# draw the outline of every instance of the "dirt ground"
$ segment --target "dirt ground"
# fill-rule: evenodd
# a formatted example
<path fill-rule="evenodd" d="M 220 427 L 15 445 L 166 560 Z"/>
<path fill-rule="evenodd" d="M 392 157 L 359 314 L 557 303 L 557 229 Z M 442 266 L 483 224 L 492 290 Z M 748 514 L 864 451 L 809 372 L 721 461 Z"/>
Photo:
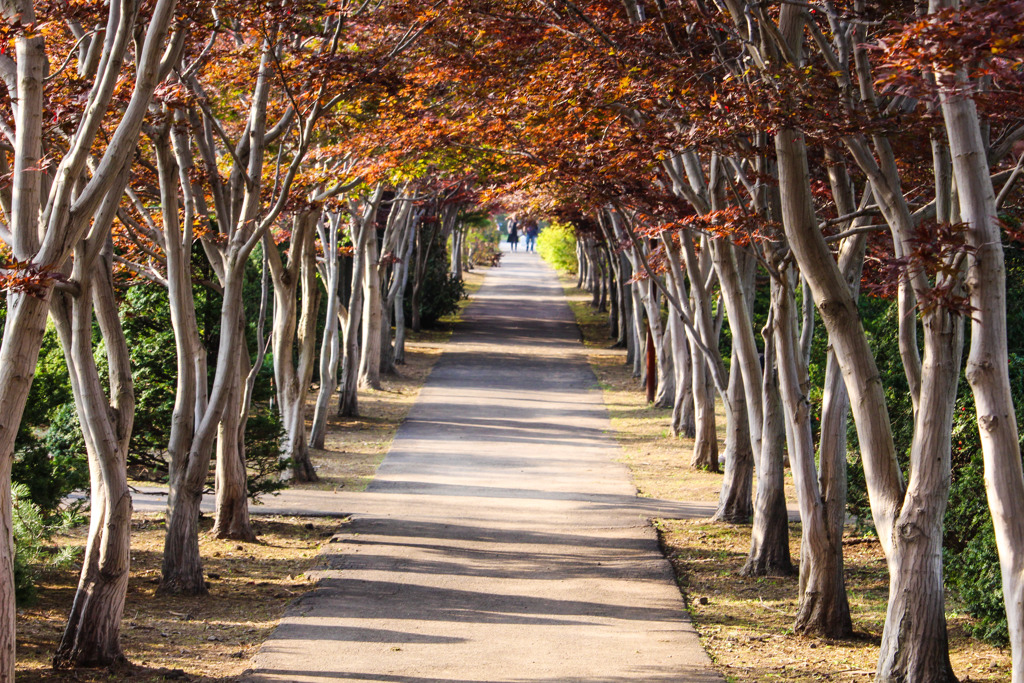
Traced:
<path fill-rule="evenodd" d="M 307 573 L 314 568 L 318 551 L 345 520 L 295 517 L 253 517 L 258 543 L 216 540 L 210 536 L 211 518 L 201 520 L 200 548 L 209 584 L 208 596 L 191 598 L 156 596 L 164 538 L 164 515 L 136 515 L 133 519 L 131 576 L 122 627 L 122 644 L 130 665 L 112 670 L 54 671 L 49 664 L 65 624 L 78 579 L 78 565 L 65 569 L 44 569 L 39 573 L 38 596 L 33 604 L 19 608 L 17 618 L 17 680 L 32 682 L 81 681 L 91 683 L 115 681 L 232 681 L 247 668 L 253 654 L 277 624 L 291 600 L 313 587 Z M 384 377 L 382 389 L 360 391 L 360 418 L 351 419 L 330 418 L 325 450 L 314 451 L 313 460 L 322 481 L 307 486 L 316 488 L 362 490 L 369 483 L 447 341 L 456 315 L 436 330 L 412 334 L 407 344 L 407 361 L 395 376 Z M 88 529 L 85 525 L 54 541 L 59 546 L 84 546 Z M 484 276 L 480 269 L 466 275 L 467 294 L 478 290 Z M 314 392 L 307 401 L 312 413 Z"/>
<path fill-rule="evenodd" d="M 123 671 L 89 670 L 54 672 L 49 664 L 66 619 L 77 581 L 77 568 L 43 571 L 38 582 L 39 598 L 35 604 L 18 610 L 17 676 L 19 681 L 97 681 L 224 680 L 241 672 L 278 621 L 291 599 L 311 587 L 304 573 L 311 568 L 320 544 L 333 535 L 341 521 L 322 518 L 273 517 L 253 519 L 260 540 L 255 544 L 216 540 L 209 535 L 212 519 L 203 518 L 200 545 L 209 584 L 208 596 L 189 598 L 156 595 L 163 544 L 164 521 L 161 517 L 137 515 L 133 520 L 131 576 L 122 626 L 122 645 L 132 667 Z M 81 527 L 57 541 L 63 545 L 84 546 L 88 528 Z"/>
<path fill-rule="evenodd" d="M 730 682 L 819 681 L 873 681 L 888 594 L 888 576 L 880 546 L 874 537 L 854 535 L 852 526 L 844 540 L 846 577 L 855 636 L 847 642 L 797 636 L 792 631 L 798 587 L 796 577 L 748 579 L 738 575 L 749 551 L 750 526 L 693 521 L 659 520 L 655 521 L 664 552 L 673 564 L 678 582 L 704 646 L 718 668 Z M 670 410 L 649 407 L 638 383 L 625 363 L 625 350 L 611 349 L 605 314 L 596 314 L 589 305 L 589 294 L 574 289 L 575 280 L 563 279 L 587 346 L 590 362 L 604 391 L 613 426 L 639 494 L 673 500 L 717 502 L 722 476 L 689 468 L 691 440 L 672 438 L 668 432 Z M 951 663 L 962 683 L 1008 681 L 1011 673 L 1010 650 L 993 647 L 970 637 L 965 630 L 970 621 L 951 596 L 946 596 Z M 790 525 L 791 557 L 798 564 L 800 524 Z M 787 471 L 786 500 L 795 503 L 795 492 Z M 724 415 L 718 433 L 724 441 Z"/>

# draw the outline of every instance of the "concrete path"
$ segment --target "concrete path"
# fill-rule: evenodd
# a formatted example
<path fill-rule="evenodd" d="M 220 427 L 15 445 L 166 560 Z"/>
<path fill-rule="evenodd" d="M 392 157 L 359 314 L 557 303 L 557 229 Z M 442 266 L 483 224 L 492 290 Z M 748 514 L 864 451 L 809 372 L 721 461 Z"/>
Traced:
<path fill-rule="evenodd" d="M 322 552 L 319 587 L 298 600 L 254 660 L 246 681 L 373 681 L 390 683 L 547 682 L 720 682 L 689 623 L 668 565 L 646 520 L 652 516 L 707 515 L 707 508 L 637 498 L 609 431 L 606 410 L 579 341 L 579 334 L 555 276 L 534 254 L 507 254 L 500 268 L 490 272 L 458 331 L 435 368 L 368 492 L 334 497 L 354 517 Z"/>

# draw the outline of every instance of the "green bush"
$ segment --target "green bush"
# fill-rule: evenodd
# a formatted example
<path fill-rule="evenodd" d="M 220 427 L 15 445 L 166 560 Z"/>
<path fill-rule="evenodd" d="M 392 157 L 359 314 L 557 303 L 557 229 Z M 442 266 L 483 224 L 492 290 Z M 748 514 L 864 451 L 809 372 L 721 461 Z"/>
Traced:
<path fill-rule="evenodd" d="M 992 520 L 986 501 L 983 461 L 974 400 L 966 380 L 961 380 L 959 395 L 954 414 L 952 438 L 952 479 L 949 503 L 944 521 L 944 559 L 947 586 L 957 594 L 969 612 L 978 621 L 969 629 L 978 637 L 998 645 L 1009 642 L 999 563 Z M 1024 420 L 1024 355 L 1011 354 L 1009 368 L 1018 425 Z"/>
<path fill-rule="evenodd" d="M 30 604 L 36 596 L 35 578 L 38 568 L 43 565 L 58 566 L 67 566 L 73 562 L 78 552 L 77 548 L 65 546 L 57 549 L 47 548 L 54 535 L 82 522 L 82 518 L 77 513 L 77 508 L 48 519 L 38 505 L 32 502 L 29 488 L 23 484 L 15 483 L 12 487 L 13 504 L 12 527 L 15 548 L 14 561 L 15 596 L 18 605 Z"/>
<path fill-rule="evenodd" d="M 247 420 L 245 434 L 246 462 L 249 473 L 247 480 L 248 496 L 253 503 L 258 503 L 261 495 L 272 494 L 287 487 L 289 483 L 281 480 L 279 475 L 292 465 L 290 460 L 280 458 L 281 446 L 285 433 L 283 421 L 278 413 L 263 406 L 255 406 Z"/>
<path fill-rule="evenodd" d="M 576 239 L 574 230 L 571 226 L 560 223 L 553 223 L 544 227 L 540 232 L 537 239 L 536 249 L 542 258 L 558 270 L 576 274 L 578 269 L 576 254 Z"/>
<path fill-rule="evenodd" d="M 944 524 L 943 553 L 946 586 L 976 620 L 968 629 L 976 636 L 994 644 L 1006 644 L 1008 636 L 999 565 L 992 520 L 987 504 L 981 447 L 973 396 L 966 379 L 961 375 L 953 419 L 951 454 L 951 489 Z M 871 340 L 885 391 L 897 453 L 904 475 L 908 474 L 908 457 L 913 435 L 913 411 L 898 345 L 895 303 L 864 297 L 861 302 L 862 318 Z M 866 523 L 870 516 L 862 466 L 857 452 L 856 433 L 851 419 L 848 511 Z M 1024 423 L 1024 334 L 1011 333 L 1008 338 L 1010 352 L 1009 371 L 1018 424 Z M 1024 253 L 1011 245 L 1006 250 L 1008 302 L 1024 299 Z M 1009 330 L 1024 331 L 1024 315 L 1011 307 L 1007 322 Z M 969 348 L 969 320 L 963 360 Z"/>
<path fill-rule="evenodd" d="M 16 436 L 12 467 L 12 481 L 25 487 L 24 498 L 38 508 L 45 522 L 49 523 L 58 513 L 59 504 L 70 492 L 88 488 L 89 474 L 85 448 L 72 399 L 70 384 L 62 352 L 54 328 L 49 325 L 44 335 L 36 371 L 23 417 Z"/>
<path fill-rule="evenodd" d="M 28 497 L 48 520 L 56 514 L 61 503 L 71 492 L 89 489 L 89 473 L 86 450 L 74 405 L 68 403 L 56 407 L 50 411 L 50 425 L 45 431 L 33 431 L 44 434 L 42 438 L 22 435 L 15 453 L 12 468 L 12 480 L 25 486 Z"/>
<path fill-rule="evenodd" d="M 978 620 L 970 629 L 976 636 L 993 643 L 1002 645 L 1008 642 L 1008 635 L 999 564 L 992 521 L 987 502 L 984 480 L 984 468 L 974 399 L 967 381 L 962 376 L 954 415 L 952 437 L 952 479 L 949 503 L 944 521 L 944 563 L 947 585 L 963 602 L 968 612 Z M 1010 384 L 1015 406 L 1017 424 L 1024 424 L 1024 315 L 1019 307 L 1008 306 L 1007 317 Z M 1024 252 L 1017 243 L 1006 246 L 1007 302 L 1024 300 Z M 969 345 L 970 320 L 964 359 Z"/>
<path fill-rule="evenodd" d="M 443 248 L 435 248 L 429 256 L 421 288 L 419 306 L 421 327 L 426 328 L 434 328 L 442 317 L 453 314 L 458 311 L 458 303 L 466 296 L 463 282 L 450 274 L 448 251 Z M 412 278 L 410 278 L 406 295 L 404 300 L 406 317 L 410 320 L 412 313 Z"/>
<path fill-rule="evenodd" d="M 493 265 L 501 259 L 501 252 L 499 247 L 501 236 L 498 228 L 486 213 L 476 212 L 464 215 L 463 221 L 466 227 L 465 240 L 470 264 L 488 266 Z"/>

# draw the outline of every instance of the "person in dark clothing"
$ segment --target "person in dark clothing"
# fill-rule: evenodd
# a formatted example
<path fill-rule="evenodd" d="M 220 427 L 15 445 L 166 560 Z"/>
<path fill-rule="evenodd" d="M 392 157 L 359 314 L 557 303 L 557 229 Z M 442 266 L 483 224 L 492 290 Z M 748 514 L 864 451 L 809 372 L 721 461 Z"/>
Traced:
<path fill-rule="evenodd" d="M 510 246 L 511 251 L 517 251 L 517 248 L 519 240 L 519 227 L 518 222 L 513 220 L 509 225 L 508 232 L 508 243 Z"/>
<path fill-rule="evenodd" d="M 536 241 L 539 231 L 538 225 L 534 222 L 532 222 L 525 228 L 526 240 L 526 251 L 530 252 L 535 251 L 535 247 Z"/>

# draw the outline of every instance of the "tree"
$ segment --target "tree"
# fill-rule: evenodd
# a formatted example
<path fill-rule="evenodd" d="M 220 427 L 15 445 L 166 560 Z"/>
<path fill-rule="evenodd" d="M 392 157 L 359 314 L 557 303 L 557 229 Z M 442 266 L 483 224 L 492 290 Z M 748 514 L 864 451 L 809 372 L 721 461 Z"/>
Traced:
<path fill-rule="evenodd" d="M 111 104 L 131 38 L 135 35 L 137 6 L 130 2 L 114 4 L 94 17 L 103 32 L 79 41 L 77 51 L 80 74 L 85 83 L 85 107 L 65 147 L 44 148 L 44 113 L 48 108 L 43 96 L 49 45 L 68 45 L 55 31 L 84 34 L 79 22 L 90 17 L 91 12 L 54 17 L 65 21 L 48 25 L 49 31 L 33 31 L 28 28 L 49 19 L 28 2 L 6 2 L 0 8 L 14 35 L 14 55 L 0 55 L 0 71 L 14 107 L 14 128 L 7 133 L 13 149 L 12 186 L 4 202 L 6 218 L 0 237 L 11 248 L 12 262 L 7 266 L 8 311 L 0 357 L 0 527 L 7 530 L 0 546 L 0 681 L 14 681 L 14 602 L 12 564 L 10 473 L 14 437 L 24 408 L 42 338 L 46 312 L 63 267 L 90 228 L 95 212 L 120 198 L 127 176 L 124 169 L 134 150 L 149 102 L 171 60 L 160 61 L 175 6 L 174 0 L 159 0 L 154 7 L 137 58 L 133 91 L 89 176 L 86 166 Z M 115 634 L 99 631 L 119 622 L 115 588 L 112 600 L 91 614 L 77 613 L 69 631 L 77 645 L 62 647 L 62 657 L 100 660 L 120 653 Z M 104 493 L 119 497 L 115 463 L 106 461 Z M 94 564 L 85 566 L 80 587 L 83 600 L 100 567 Z M 83 394 L 82 409 L 98 410 L 96 394 Z M 104 513 L 123 521 L 124 507 L 104 507 Z M 89 546 L 105 542 L 101 534 L 93 534 Z M 80 341 L 75 354 L 85 354 L 85 345 Z M 123 540 L 116 540 L 113 549 L 123 545 Z M 78 318 L 84 322 L 86 306 Z"/>

